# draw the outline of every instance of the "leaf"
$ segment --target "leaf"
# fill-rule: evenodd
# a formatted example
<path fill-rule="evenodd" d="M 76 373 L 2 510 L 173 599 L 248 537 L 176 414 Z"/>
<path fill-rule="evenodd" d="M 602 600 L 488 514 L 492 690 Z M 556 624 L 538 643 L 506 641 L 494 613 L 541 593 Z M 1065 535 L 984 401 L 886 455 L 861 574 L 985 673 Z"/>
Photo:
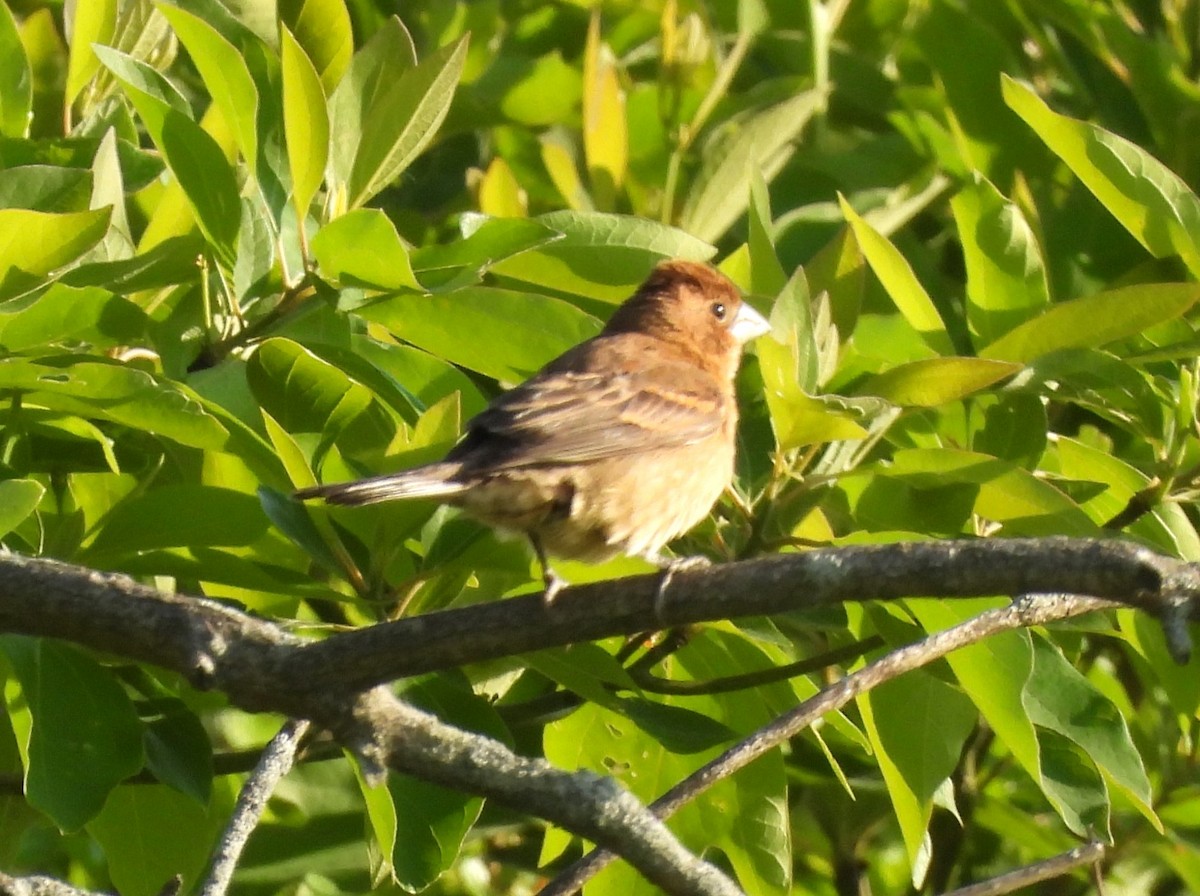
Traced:
<path fill-rule="evenodd" d="M 251 388 L 262 407 L 289 432 L 339 432 L 371 404 L 373 397 L 369 390 L 297 343 L 281 337 L 265 340 L 247 363 L 247 376 Z"/>
<path fill-rule="evenodd" d="M 39 483 L 30 479 L 7 479 L 0 482 L 0 537 L 6 535 L 33 513 L 45 492 L 45 488 Z"/>
<path fill-rule="evenodd" d="M 688 192 L 688 198 L 679 216 L 679 227 L 702 240 L 712 242 L 720 238 L 747 208 L 751 177 L 761 175 L 768 183 L 794 150 L 792 144 L 809 120 L 825 103 L 825 92 L 814 89 L 801 92 L 777 104 L 740 113 L 723 122 L 703 146 L 701 168 Z"/>
<path fill-rule="evenodd" d="M 437 356 L 505 382 L 514 383 L 522 381 L 560 353 L 599 332 L 599 322 L 568 303 L 550 297 L 485 287 L 469 287 L 455 292 L 428 296 L 399 295 L 354 309 L 358 315 L 385 326 L 398 337 Z"/>
<path fill-rule="evenodd" d="M 598 206 L 605 210 L 613 208 L 618 193 L 624 181 L 628 162 L 628 143 L 624 93 L 619 83 L 616 60 L 611 50 L 600 38 L 600 11 L 594 8 L 589 25 L 583 58 L 583 138 L 584 150 L 593 196 Z"/>
<path fill-rule="evenodd" d="M 1200 299 L 1200 286 L 1193 284 L 1161 283 L 1129 286 L 1053 305 L 1041 314 L 1008 332 L 979 352 L 982 357 L 1023 363 L 1048 354 L 1066 349 L 1099 347 L 1115 341 L 1137 335 L 1153 325 L 1179 317 Z"/>
<path fill-rule="evenodd" d="M 932 811 L 934 794 L 955 769 L 965 741 L 976 723 L 975 707 L 962 694 L 927 673 L 916 671 L 884 683 L 858 700 L 899 823 L 910 860 L 916 863 Z"/>
<path fill-rule="evenodd" d="M 19 300 L 0 306 L 0 345 L 8 352 L 13 353 L 69 341 L 86 341 L 98 349 L 133 343 L 145 334 L 147 320 L 143 311 L 131 302 L 97 287 L 76 288 L 57 283 L 31 301 Z"/>
<path fill-rule="evenodd" d="M 617 701 L 616 708 L 635 722 L 639 728 L 653 736 L 655 740 L 671 752 L 684 754 L 697 753 L 734 740 L 736 735 L 727 725 L 700 713 L 686 708 L 639 698 L 626 698 Z"/>
<path fill-rule="evenodd" d="M 390 854 L 397 882 L 409 892 L 417 892 L 429 886 L 456 862 L 465 839 L 478 818 L 483 806 L 483 798 L 451 790 L 404 775 L 391 775 L 388 782 L 388 790 L 397 809 L 395 847 Z M 445 676 L 430 677 L 409 685 L 404 692 L 405 699 L 457 727 L 482 733 L 504 742 L 510 741 L 510 736 L 491 706 L 471 692 L 470 686 L 460 674 L 451 673 Z"/>
<path fill-rule="evenodd" d="M 109 226 L 111 209 L 103 209 L 59 214 L 20 209 L 0 209 L 0 295 L 11 295 L 22 291 L 39 278 L 78 259 L 102 239 Z"/>
<path fill-rule="evenodd" d="M 353 37 L 350 15 L 343 0 L 292 0 L 280 4 L 280 15 L 318 73 L 326 96 L 335 89 L 349 65 L 353 52 Z"/>
<path fill-rule="evenodd" d="M 79 360 L 62 367 L 34 363 L 18 358 L 0 359 L 0 389 L 26 390 L 35 394 L 37 403 L 90 418 L 107 420 L 166 437 L 193 447 L 221 449 L 230 438 L 230 430 L 184 385 L 168 381 L 158 381 L 148 373 L 121 365 Z M 244 445 L 239 451 L 249 454 Z"/>
<path fill-rule="evenodd" d="M 1002 75 L 1002 90 L 1005 101 L 1068 166 L 1115 218 L 1156 258 L 1180 255 L 1193 276 L 1200 276 L 1200 200 L 1177 175 L 1139 146 L 1098 126 L 1055 113 L 1031 90 L 1006 75 Z"/>
<path fill-rule="evenodd" d="M 398 17 L 390 15 L 370 39 L 353 57 L 345 74 L 329 97 L 329 111 L 332 141 L 330 159 L 330 188 L 340 193 L 334 207 L 336 213 L 344 213 L 347 209 L 349 182 L 368 122 L 375 113 L 381 96 L 392 87 L 401 74 L 417 64 L 411 36 Z"/>
<path fill-rule="evenodd" d="M 199 880 L 221 828 L 223 815 L 172 789 L 159 785 L 136 784 L 116 788 L 97 817 L 88 824 L 88 831 L 103 850 L 109 875 L 122 896 L 156 896 L 178 875 L 182 878 L 181 886 L 189 889 Z"/>
<path fill-rule="evenodd" d="M 204 19 L 170 3 L 160 2 L 156 6 L 167 19 L 195 65 L 215 105 L 220 111 L 227 125 L 231 128 L 251 176 L 255 174 L 258 156 L 257 116 L 258 112 L 258 91 L 241 52 Z M 285 95 L 287 85 L 285 62 Z"/>
<path fill-rule="evenodd" d="M 72 14 L 69 27 L 70 37 L 70 49 L 66 80 L 64 103 L 68 106 L 72 105 L 100 67 L 93 50 L 93 44 L 108 44 L 112 38 L 117 18 L 118 0 L 90 0 L 72 4 Z"/>
<path fill-rule="evenodd" d="M 95 563 L 97 556 L 109 558 L 123 554 L 131 554 L 163 547 L 236 546 L 248 545 L 267 533 L 268 524 L 254 496 L 229 489 L 191 483 L 176 483 L 155 488 L 121 503 L 99 522 L 99 531 L 84 553 Z"/>
<path fill-rule="evenodd" d="M 457 288 L 478 282 L 483 273 L 503 260 L 562 238 L 561 234 L 542 223 L 530 220 L 485 218 L 461 239 L 448 244 L 422 247 L 412 254 L 412 265 L 426 285 L 433 284 L 435 289 Z"/>
<path fill-rule="evenodd" d="M 113 787 L 140 769 L 143 762 L 142 727 L 133 706 L 113 674 L 80 651 L 63 643 L 4 634 L 0 639 L 0 652 L 9 662 L 20 688 L 6 688 L 10 714 L 24 716 L 25 795 L 30 804 L 45 812 L 63 831 L 75 831 L 98 814 Z"/>
<path fill-rule="evenodd" d="M 348 172 L 335 166 L 345 163 L 344 157 L 334 156 L 334 174 L 347 196 L 347 208 L 358 208 L 395 180 L 433 139 L 449 108 L 465 59 L 468 38 L 464 37 L 455 44 L 440 49 L 412 68 L 399 72 L 393 71 L 389 82 L 381 86 L 377 94 L 362 99 L 361 135 Z M 339 133 L 339 121 L 333 120 L 333 133 Z"/>
<path fill-rule="evenodd" d="M 199 806 L 207 808 L 211 796 L 213 779 L 213 750 L 208 735 L 200 719 L 180 701 L 168 700 L 161 714 L 147 723 L 144 740 L 147 768 L 158 781 L 191 798 Z"/>
<path fill-rule="evenodd" d="M 424 292 L 423 288 L 414 275 L 408 251 L 390 219 L 379 209 L 356 209 L 338 218 L 321 228 L 313 239 L 311 249 L 324 277 L 339 281 L 344 285 L 368 286 L 380 289 L 395 289 L 406 288 Z"/>
<path fill-rule="evenodd" d="M 986 179 L 976 173 L 972 183 L 966 186 L 950 201 L 963 250 L 967 273 L 967 317 L 972 333 L 981 345 L 987 344 L 1026 320 L 1050 302 L 1045 266 L 1036 236 L 1016 204 L 1009 201 Z"/>
<path fill-rule="evenodd" d="M 0 135 L 16 138 L 25 138 L 29 128 L 32 104 L 32 77 L 29 61 L 11 10 L 5 3 L 0 8 Z"/>
<path fill-rule="evenodd" d="M 902 315 L 937 355 L 953 355 L 953 346 L 937 308 L 916 277 L 912 269 L 897 249 L 854 210 L 846 200 L 839 196 L 839 202 L 844 215 L 850 224 L 863 255 Z"/>
<path fill-rule="evenodd" d="M 281 25 L 284 128 L 292 180 L 292 191 L 301 228 L 313 197 L 323 181 L 330 143 L 329 121 L 324 91 L 318 73 L 300 45 L 287 28 Z"/>
<path fill-rule="evenodd" d="M 564 210 L 541 215 L 534 221 L 562 234 L 562 238 L 535 250 L 522 253 L 493 266 L 494 272 L 522 281 L 573 294 L 615 302 L 623 301 L 644 280 L 656 263 L 666 258 L 707 261 L 717 253 L 714 247 L 676 228 L 634 216 Z"/>
<path fill-rule="evenodd" d="M 232 168 L 216 140 L 187 116 L 155 95 L 144 91 L 139 82 L 129 79 L 131 59 L 123 66 L 123 55 L 112 49 L 99 53 L 101 59 L 123 83 L 127 94 L 180 186 L 202 232 L 221 260 L 231 267 L 234 262 L 241 211 L 237 182 Z"/>
<path fill-rule="evenodd" d="M 952 357 L 919 360 L 900 365 L 866 380 L 857 390 L 861 394 L 874 395 L 897 405 L 907 407 L 934 407 L 958 400 L 1005 379 L 1022 368 L 1019 364 L 966 357 Z"/>
<path fill-rule="evenodd" d="M 1140 754 L 1134 744 L 1124 718 L 1116 706 L 1066 660 L 1059 648 L 1040 638 L 1034 638 L 1034 669 L 1024 690 L 1024 702 L 1032 723 L 1056 732 L 1076 744 L 1106 776 L 1134 801 L 1140 811 L 1160 831 L 1162 826 L 1153 810 L 1151 786 Z"/>

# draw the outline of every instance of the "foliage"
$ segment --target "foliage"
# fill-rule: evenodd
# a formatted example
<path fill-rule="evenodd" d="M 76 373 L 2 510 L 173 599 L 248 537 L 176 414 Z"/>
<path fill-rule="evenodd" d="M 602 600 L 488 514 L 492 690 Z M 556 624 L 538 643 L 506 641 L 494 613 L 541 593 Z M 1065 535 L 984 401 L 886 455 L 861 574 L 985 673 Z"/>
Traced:
<path fill-rule="evenodd" d="M 628 2 L 411 2 L 397 19 L 373 0 L 99 0 L 81 4 L 15 0 L 0 11 L 0 527 L 6 545 L 221 598 L 319 632 L 537 589 L 526 550 L 435 506 L 301 507 L 286 497 L 295 487 L 402 468 L 440 455 L 490 397 L 591 333 L 660 257 L 716 259 L 772 318 L 738 383 L 743 410 L 736 491 L 677 550 L 727 560 L 818 544 L 970 536 L 1119 534 L 1200 561 L 1193 497 L 1200 461 L 1196 414 L 1199 229 L 1195 3 L 951 0 Z M 1126 610 L 1066 628 L 1002 635 L 889 683 L 709 792 L 671 823 L 689 847 L 717 850 L 750 894 L 854 892 L 861 875 L 874 892 L 935 892 L 1059 852 L 1090 833 L 1117 844 L 1105 892 L 1169 894 L 1200 890 L 1193 773 L 1198 669 L 1174 667 L 1152 622 Z M 279 721 L 246 716 L 162 673 L 49 642 L 0 639 L 6 711 L 0 729 L 0 866 L 150 896 L 175 872 L 195 882 L 236 791 L 238 756 L 265 743 Z M 369 789 L 344 760 L 306 765 L 284 782 L 238 873 L 238 892 L 529 891 L 540 866 L 579 852 L 570 835 L 414 780 Z M 410 697 L 453 723 L 490 733 L 562 766 L 601 770 L 648 800 L 818 686 L 804 677 L 729 694 L 666 696 L 640 691 L 617 660 L 621 644 L 604 642 L 408 682 Z M 892 647 L 953 623 L 977 607 L 917 601 L 703 628 L 657 671 L 698 682 L 778 665 L 875 636 Z M 638 560 L 560 569 L 574 582 L 645 570 Z M 588 892 L 647 892 L 629 869 L 615 865 Z M 560 688 L 585 699 L 563 717 L 530 711 Z M 1053 883 L 1055 894 L 1087 891 L 1082 878 Z"/>

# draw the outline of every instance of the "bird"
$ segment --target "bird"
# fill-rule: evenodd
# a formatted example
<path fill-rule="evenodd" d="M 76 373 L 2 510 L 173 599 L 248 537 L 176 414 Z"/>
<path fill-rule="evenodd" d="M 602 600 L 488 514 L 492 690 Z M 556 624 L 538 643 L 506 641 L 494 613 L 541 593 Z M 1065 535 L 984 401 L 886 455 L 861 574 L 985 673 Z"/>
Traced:
<path fill-rule="evenodd" d="M 545 603 L 550 604 L 566 583 L 552 570 L 550 556 L 596 563 L 621 555 L 642 557 L 671 573 L 680 562 L 664 558 L 662 548 L 703 520 L 733 479 L 738 412 L 734 384 L 744 345 L 771 328 L 726 276 L 704 263 L 673 259 L 659 262 L 630 298 L 618 306 L 600 333 L 563 353 L 521 384 L 499 395 L 467 424 L 465 434 L 441 461 L 371 478 L 299 489 L 294 497 L 352 506 L 394 500 L 429 499 L 457 507 L 490 527 L 526 535 L 541 566 Z"/>

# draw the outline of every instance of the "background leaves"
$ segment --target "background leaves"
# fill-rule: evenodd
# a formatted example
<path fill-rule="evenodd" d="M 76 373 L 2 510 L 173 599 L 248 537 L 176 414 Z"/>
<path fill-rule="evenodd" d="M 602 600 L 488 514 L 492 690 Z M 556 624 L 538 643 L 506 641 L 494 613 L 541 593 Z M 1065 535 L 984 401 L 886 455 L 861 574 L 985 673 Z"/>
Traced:
<path fill-rule="evenodd" d="M 739 375 L 739 463 L 733 491 L 675 550 L 723 561 L 817 544 L 1061 534 L 1127 537 L 1185 559 L 1199 560 L 1196 281 L 1200 268 L 1193 3 L 950 0 L 870 2 L 460 3 L 333 0 L 18 2 L 0 9 L 0 535 L 6 548 L 123 571 L 161 586 L 232 601 L 317 633 L 538 588 L 527 553 L 452 512 L 419 503 L 351 510 L 296 505 L 291 489 L 436 459 L 490 398 L 591 334 L 662 257 L 717 262 L 772 321 Z M 1068 848 L 1087 834 L 1114 839 L 1107 889 L 1170 896 L 1200 888 L 1195 836 L 1195 670 L 1176 668 L 1151 622 L 1126 611 L 1051 630 L 1008 634 L 951 654 L 944 665 L 893 681 L 721 784 L 672 823 L 692 848 L 718 850 L 748 893 L 942 892 Z M 97 888 L 152 894 L 176 871 L 192 882 L 236 792 L 238 760 L 263 746 L 277 727 L 149 670 L 52 644 L 6 638 L 0 648 L 0 863 Z M 993 603 L 910 603 L 705 627 L 671 650 L 605 642 L 431 676 L 408 695 L 453 723 L 487 732 L 530 754 L 616 777 L 649 800 L 729 744 L 815 692 L 825 678 L 801 675 L 728 692 L 710 684 L 866 642 L 869 660 Z M 526 892 L 581 845 L 504 809 L 407 780 L 369 789 L 341 759 L 300 766 L 277 795 L 236 879 L 239 892 Z M 563 565 L 573 582 L 645 570 L 627 558 L 596 567 Z M 592 895 L 647 887 L 620 865 L 588 886 Z M 1086 893 L 1083 878 L 1056 881 L 1054 893 Z"/>

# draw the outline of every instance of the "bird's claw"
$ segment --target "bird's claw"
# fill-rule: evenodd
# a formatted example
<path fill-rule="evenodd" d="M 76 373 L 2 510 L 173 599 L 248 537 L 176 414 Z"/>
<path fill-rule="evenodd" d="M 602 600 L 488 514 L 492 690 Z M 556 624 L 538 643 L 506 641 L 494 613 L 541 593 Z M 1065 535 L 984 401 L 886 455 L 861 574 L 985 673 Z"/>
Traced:
<path fill-rule="evenodd" d="M 661 567 L 662 574 L 656 590 L 653 605 L 653 609 L 656 620 L 665 627 L 666 623 L 664 618 L 665 602 L 668 587 L 675 573 L 692 571 L 709 567 L 713 565 L 711 560 L 701 555 L 695 555 L 681 558 L 656 558 L 651 560 Z"/>
<path fill-rule="evenodd" d="M 559 593 L 567 587 L 567 581 L 559 576 L 547 567 L 543 577 L 544 582 L 543 603 L 546 607 L 550 607 Z"/>

